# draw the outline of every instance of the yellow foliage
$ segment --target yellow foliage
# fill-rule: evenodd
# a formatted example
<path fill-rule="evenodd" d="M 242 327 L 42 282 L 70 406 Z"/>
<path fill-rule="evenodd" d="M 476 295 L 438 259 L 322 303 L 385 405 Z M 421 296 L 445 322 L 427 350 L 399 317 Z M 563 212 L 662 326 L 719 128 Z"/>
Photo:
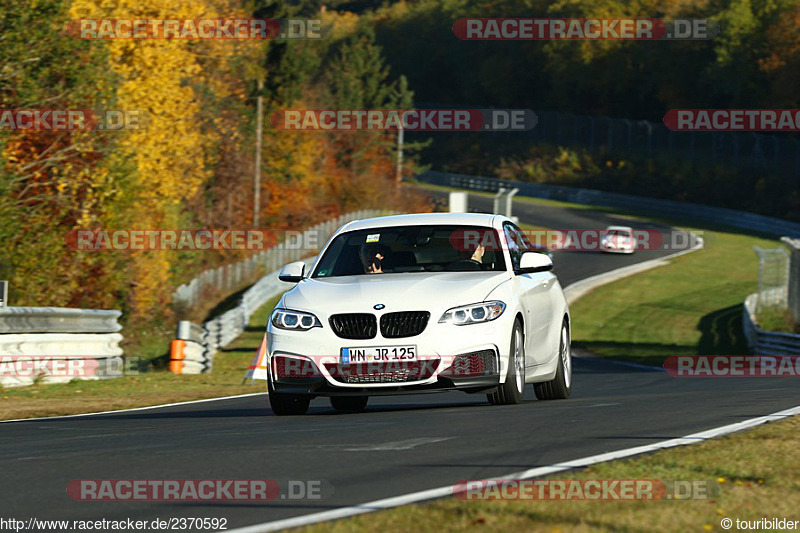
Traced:
<path fill-rule="evenodd" d="M 355 32 L 360 18 L 357 14 L 347 11 L 337 11 L 329 10 L 319 15 L 322 21 L 323 27 L 327 27 L 328 25 L 332 25 L 331 33 L 329 38 L 334 39 L 341 39 L 347 37 Z"/>
<path fill-rule="evenodd" d="M 120 132 L 119 151 L 112 156 L 133 161 L 140 192 L 134 209 L 137 223 L 142 228 L 175 227 L 178 223 L 182 201 L 196 194 L 202 185 L 210 179 L 219 129 L 204 123 L 203 112 L 195 87 L 199 85 L 223 98 L 230 96 L 231 86 L 217 74 L 232 54 L 245 45 L 220 40 L 208 41 L 149 39 L 112 39 L 104 41 L 110 53 L 111 68 L 120 78 L 116 105 L 119 109 L 142 111 L 146 116 L 146 128 Z M 232 18 L 242 14 L 230 11 L 223 2 L 211 0 L 72 0 L 69 18 L 159 19 Z M 166 304 L 164 287 L 169 286 L 170 256 L 167 252 L 132 254 L 133 313 L 146 313 Z"/>

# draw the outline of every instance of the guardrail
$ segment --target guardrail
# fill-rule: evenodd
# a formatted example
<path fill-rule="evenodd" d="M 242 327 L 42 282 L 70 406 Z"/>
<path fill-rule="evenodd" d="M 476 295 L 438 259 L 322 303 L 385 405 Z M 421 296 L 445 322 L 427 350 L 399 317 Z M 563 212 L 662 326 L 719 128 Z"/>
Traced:
<path fill-rule="evenodd" d="M 100 310 L 50 307 L 0 307 L 0 334 L 9 333 L 111 333 L 120 331 L 123 327 L 117 322 L 122 312 L 117 310 Z"/>
<path fill-rule="evenodd" d="M 737 210 L 666 200 L 589 189 L 543 184 L 431 171 L 418 174 L 417 179 L 424 182 L 444 186 L 488 192 L 496 192 L 501 188 L 509 189 L 518 187 L 520 196 L 550 199 L 580 204 L 610 207 L 646 212 L 653 215 L 690 218 L 738 228 L 779 235 L 800 236 L 800 224 L 775 218 Z"/>
<path fill-rule="evenodd" d="M 61 383 L 77 379 L 96 379 L 116 377 L 123 375 L 123 351 L 119 345 L 123 338 L 120 332 L 122 328 L 118 321 L 122 311 L 43 307 L 0 307 L 0 384 L 6 387 L 29 386 L 40 379 L 44 383 Z"/>
<path fill-rule="evenodd" d="M 210 351 L 208 330 L 189 321 L 179 321 L 175 340 L 171 342 L 170 357 L 170 370 L 177 374 L 197 374 L 213 371 L 213 352 Z"/>
<path fill-rule="evenodd" d="M 756 308 L 759 297 L 769 300 L 775 300 L 785 297 L 785 287 L 761 291 L 765 293 L 777 293 L 775 294 L 765 294 L 753 293 L 746 297 L 743 307 L 743 330 L 751 353 L 759 355 L 795 355 L 800 354 L 800 334 L 767 331 L 759 328 L 756 321 Z M 784 294 L 776 294 L 780 291 Z"/>
<path fill-rule="evenodd" d="M 280 281 L 277 276 L 283 265 L 292 261 L 304 260 L 308 269 L 316 257 L 303 258 L 310 250 L 294 247 L 282 243 L 260 254 L 265 265 L 270 265 L 273 269 L 244 292 L 237 305 L 233 308 L 206 322 L 201 326 L 185 321 L 179 322 L 177 338 L 172 344 L 170 360 L 170 369 L 175 373 L 203 373 L 212 371 L 214 354 L 229 344 L 243 333 L 253 314 L 271 299 L 290 288 L 289 284 Z M 303 242 L 311 242 L 307 238 L 312 232 L 316 237 L 321 247 L 338 228 L 350 221 L 380 215 L 384 211 L 372 210 L 365 210 L 341 216 L 333 220 L 316 225 L 303 232 Z"/>

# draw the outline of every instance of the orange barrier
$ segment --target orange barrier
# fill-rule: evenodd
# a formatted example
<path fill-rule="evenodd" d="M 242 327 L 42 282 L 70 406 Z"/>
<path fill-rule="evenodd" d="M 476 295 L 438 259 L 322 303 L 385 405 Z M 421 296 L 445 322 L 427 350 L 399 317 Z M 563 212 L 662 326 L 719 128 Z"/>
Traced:
<path fill-rule="evenodd" d="M 175 339 L 171 342 L 170 351 L 170 361 L 169 365 L 170 371 L 177 374 L 181 374 L 183 369 L 183 360 L 185 359 L 185 355 L 184 351 L 186 343 L 184 340 Z"/>

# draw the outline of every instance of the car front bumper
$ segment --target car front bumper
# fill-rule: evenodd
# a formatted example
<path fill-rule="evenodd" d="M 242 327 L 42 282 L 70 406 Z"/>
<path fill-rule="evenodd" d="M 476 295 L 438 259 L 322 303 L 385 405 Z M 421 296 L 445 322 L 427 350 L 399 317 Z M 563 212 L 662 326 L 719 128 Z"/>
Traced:
<path fill-rule="evenodd" d="M 432 316 L 423 333 L 412 337 L 398 338 L 383 338 L 379 331 L 375 338 L 363 340 L 344 339 L 336 336 L 324 317 L 319 317 L 324 325 L 307 331 L 287 331 L 268 325 L 268 367 L 273 390 L 286 393 L 319 396 L 385 395 L 456 390 L 479 392 L 493 388 L 500 384 L 507 359 L 508 346 L 513 325 L 513 315 L 507 311 L 502 316 L 491 322 L 461 326 L 450 324 L 439 324 Z M 340 356 L 342 348 L 415 345 L 418 364 L 401 362 L 384 364 L 376 363 L 342 364 Z M 417 375 L 407 369 L 421 367 Z"/>

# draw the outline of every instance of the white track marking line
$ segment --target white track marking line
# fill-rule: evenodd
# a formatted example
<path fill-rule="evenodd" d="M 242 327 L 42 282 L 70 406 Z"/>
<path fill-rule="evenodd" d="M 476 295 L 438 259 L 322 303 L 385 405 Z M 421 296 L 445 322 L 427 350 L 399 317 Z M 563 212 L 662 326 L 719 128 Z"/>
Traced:
<path fill-rule="evenodd" d="M 655 443 L 582 458 L 496 477 L 493 479 L 526 479 L 545 476 L 555 473 L 668 448 L 692 444 L 754 427 L 765 423 L 779 420 L 800 414 L 800 406 L 790 409 L 732 424 L 688 435 L 684 437 L 666 440 Z M 298 517 L 268 522 L 225 531 L 228 533 L 260 533 L 310 525 L 321 522 L 345 518 L 367 513 L 430 500 L 453 496 L 453 485 L 440 487 L 360 504 Z"/>
<path fill-rule="evenodd" d="M 260 392 L 258 393 L 249 393 L 245 394 L 221 397 L 179 402 L 142 407 L 96 412 L 54 416 L 50 417 L 28 418 L 8 420 L 0 420 L 0 423 L 23 422 L 49 420 L 72 418 L 92 416 L 119 413 L 140 411 L 177 406 L 203 403 L 224 400 L 264 395 L 266 396 L 266 392 Z"/>

